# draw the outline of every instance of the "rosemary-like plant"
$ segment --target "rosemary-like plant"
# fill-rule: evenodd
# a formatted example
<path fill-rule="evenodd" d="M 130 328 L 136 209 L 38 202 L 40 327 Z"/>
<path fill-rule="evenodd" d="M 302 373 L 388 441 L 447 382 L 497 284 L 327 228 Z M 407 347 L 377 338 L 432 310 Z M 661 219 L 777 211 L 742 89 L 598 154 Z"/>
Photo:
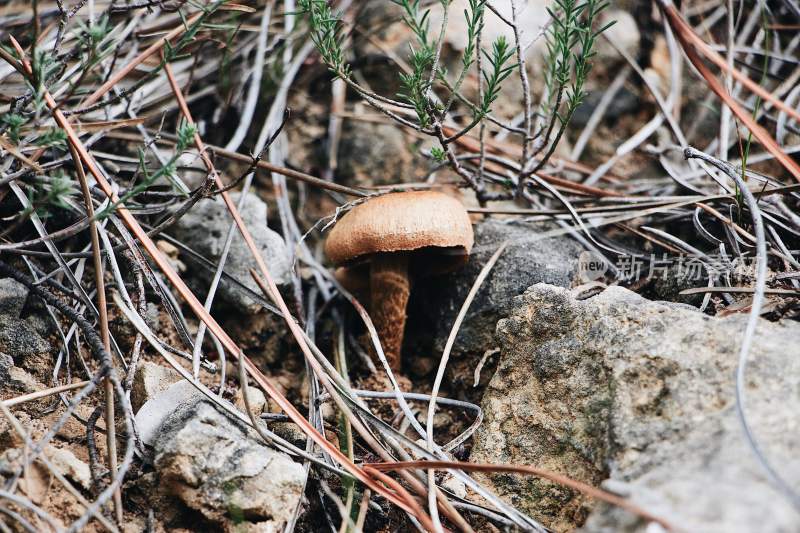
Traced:
<path fill-rule="evenodd" d="M 371 105 L 400 124 L 436 138 L 438 143 L 428 154 L 437 163 L 447 162 L 476 192 L 480 201 L 512 196 L 517 190 L 491 194 L 485 187 L 483 172 L 471 163 L 462 163 L 455 152 L 455 141 L 487 120 L 500 127 L 508 127 L 491 117 L 493 104 L 501 97 L 503 82 L 523 63 L 515 63 L 514 58 L 524 47 L 501 36 L 486 45 L 481 40 L 488 0 L 468 0 L 462 14 L 467 26 L 467 42 L 460 58 L 460 71 L 450 79 L 441 63 L 441 54 L 452 0 L 438 0 L 443 14 L 440 28 L 436 31 L 431 28 L 431 12 L 418 0 L 391 0 L 401 9 L 402 21 L 413 35 L 408 54 L 408 71 L 399 73 L 400 92 L 393 98 L 373 93 L 352 80 L 342 36 L 343 22 L 326 0 L 298 0 L 299 11 L 306 15 L 310 35 L 322 59 L 334 76 L 342 79 Z M 509 180 L 503 177 L 493 177 L 492 182 L 506 189 L 517 189 L 525 184 L 525 178 L 545 165 L 562 137 L 572 116 L 585 97 L 585 83 L 589 73 L 597 36 L 614 22 L 594 30 L 599 14 L 609 4 L 602 0 L 557 0 L 555 8 L 549 11 L 553 20 L 547 32 L 547 66 L 545 70 L 545 95 L 540 113 L 546 119 L 537 136 L 536 150 L 520 165 L 519 180 Z M 469 100 L 461 92 L 463 83 L 472 68 L 481 84 L 477 100 Z M 465 105 L 472 118 L 466 125 L 456 126 L 450 111 L 456 102 Z M 414 120 L 392 110 L 392 106 L 413 111 Z M 512 133 L 519 134 L 519 128 L 509 127 Z M 481 159 L 485 149 L 481 141 Z M 520 31 L 514 31 L 516 40 Z"/>
<path fill-rule="evenodd" d="M 555 9 L 547 8 L 552 20 L 547 33 L 547 50 L 545 76 L 545 97 L 542 102 L 540 115 L 549 118 L 538 137 L 538 147 L 534 155 L 546 150 L 545 154 L 537 161 L 533 159 L 526 163 L 528 170 L 524 175 L 529 176 L 543 167 L 552 155 L 564 133 L 575 111 L 585 99 L 586 93 L 584 86 L 591 69 L 590 59 L 595 55 L 595 44 L 598 36 L 616 22 L 609 22 L 597 30 L 593 29 L 601 12 L 608 6 L 608 2 L 595 0 L 587 0 L 581 3 L 577 0 L 557 0 Z M 553 132 L 558 128 L 553 138 Z"/>

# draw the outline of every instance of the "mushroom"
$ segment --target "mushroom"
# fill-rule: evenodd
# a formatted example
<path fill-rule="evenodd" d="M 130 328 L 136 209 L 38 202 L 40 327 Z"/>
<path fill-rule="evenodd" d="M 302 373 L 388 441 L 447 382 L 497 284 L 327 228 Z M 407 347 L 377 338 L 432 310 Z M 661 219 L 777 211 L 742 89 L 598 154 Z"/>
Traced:
<path fill-rule="evenodd" d="M 376 328 L 388 361 L 393 370 L 399 370 L 401 349 L 406 319 L 406 307 L 410 293 L 410 278 L 445 273 L 457 269 L 466 262 L 474 241 L 472 226 L 467 211 L 459 201 L 441 192 L 429 191 L 412 191 L 387 194 L 370 199 L 355 207 L 341 218 L 331 231 L 325 245 L 325 253 L 335 265 L 348 267 L 348 276 L 359 272 L 369 279 L 370 299 L 370 316 Z"/>

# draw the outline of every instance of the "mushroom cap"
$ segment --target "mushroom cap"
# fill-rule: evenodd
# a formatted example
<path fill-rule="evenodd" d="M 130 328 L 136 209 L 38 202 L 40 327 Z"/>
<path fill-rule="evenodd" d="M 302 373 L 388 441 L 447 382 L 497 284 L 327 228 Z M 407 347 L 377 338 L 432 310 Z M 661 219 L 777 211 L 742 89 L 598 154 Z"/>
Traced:
<path fill-rule="evenodd" d="M 419 266 L 424 257 L 425 269 L 434 272 L 446 272 L 461 266 L 466 260 L 474 242 L 473 230 L 469 216 L 465 208 L 457 199 L 437 191 L 407 191 L 387 194 L 370 199 L 354 208 L 343 216 L 330 232 L 325 245 L 325 253 L 333 263 L 338 265 L 351 264 L 368 261 L 370 256 L 379 253 L 412 252 L 413 264 Z M 438 256 L 436 261 L 430 260 L 432 256 Z"/>

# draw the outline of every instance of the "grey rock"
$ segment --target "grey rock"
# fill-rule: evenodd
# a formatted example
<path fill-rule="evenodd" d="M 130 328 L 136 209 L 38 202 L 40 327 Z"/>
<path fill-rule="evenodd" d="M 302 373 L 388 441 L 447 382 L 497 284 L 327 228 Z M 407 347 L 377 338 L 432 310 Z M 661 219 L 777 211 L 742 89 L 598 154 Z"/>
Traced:
<path fill-rule="evenodd" d="M 14 360 L 16 364 L 34 372 L 45 372 L 49 370 L 41 367 L 49 362 L 51 346 L 40 334 L 31 322 L 8 315 L 4 316 L 0 315 L 0 351 L 10 355 Z"/>
<path fill-rule="evenodd" d="M 232 219 L 220 197 L 200 201 L 176 223 L 173 232 L 176 237 L 192 249 L 215 263 L 221 255 Z M 291 258 L 283 240 L 279 234 L 267 227 L 267 205 L 254 194 L 248 193 L 245 205 L 240 211 L 243 222 L 249 230 L 276 283 L 280 285 L 289 283 L 291 274 Z M 238 230 L 234 236 L 224 270 L 256 293 L 261 294 L 260 289 L 251 276 L 249 270 L 258 266 Z M 261 308 L 245 291 L 223 278 L 218 293 L 220 298 L 240 311 L 251 313 Z M 208 286 L 213 278 L 214 272 L 199 265 L 187 254 L 184 259 L 190 267 L 190 275 L 200 280 Z M 230 193 L 234 204 L 238 205 L 240 193 Z"/>
<path fill-rule="evenodd" d="M 112 317 L 109 324 L 111 332 L 120 348 L 125 352 L 130 352 L 133 348 L 138 331 L 134 325 L 122 315 Z M 158 331 L 160 326 L 159 307 L 153 302 L 147 302 L 144 312 L 141 314 L 147 326 L 154 331 Z"/>
<path fill-rule="evenodd" d="M 7 354 L 0 352 L 0 399 L 7 399 L 43 390 L 48 388 L 24 369 L 14 365 L 13 358 Z M 39 415 L 42 411 L 50 406 L 52 398 L 45 398 L 29 401 L 18 404 L 13 408 L 24 412 Z M 6 440 L 1 431 L 0 432 L 0 441 Z M 0 443 L 0 448 L 4 447 L 1 441 Z"/>
<path fill-rule="evenodd" d="M 0 380 L 4 381 L 7 379 L 10 369 L 14 366 L 14 362 L 12 357 L 4 353 L 0 353 Z"/>
<path fill-rule="evenodd" d="M 292 422 L 273 422 L 269 424 L 270 429 L 278 436 L 300 448 L 304 448 L 306 444 L 307 436 L 297 425 Z"/>
<path fill-rule="evenodd" d="M 178 408 L 165 419 L 155 443 L 155 465 L 159 475 L 161 490 L 180 499 L 188 506 L 200 512 L 209 519 L 229 529 L 239 521 L 251 528 L 255 522 L 259 530 L 279 531 L 291 516 L 302 495 L 304 484 L 304 471 L 301 465 L 293 462 L 289 457 L 259 443 L 258 438 L 238 421 L 230 418 L 204 400 Z"/>
<path fill-rule="evenodd" d="M 480 356 L 486 351 L 496 347 L 495 330 L 497 322 L 508 314 L 515 298 L 531 285 L 541 282 L 564 287 L 570 286 L 577 270 L 578 258 L 583 248 L 569 237 L 540 238 L 541 233 L 552 227 L 493 219 L 487 219 L 475 225 L 475 245 L 466 266 L 455 273 L 421 282 L 421 290 L 416 292 L 423 295 L 424 301 L 420 307 L 430 330 L 430 324 L 434 325 L 437 353 L 443 348 L 458 312 L 479 273 L 503 241 L 509 240 L 509 244 L 483 284 L 471 305 L 454 345 L 453 354 Z"/>
<path fill-rule="evenodd" d="M 339 145 L 337 174 L 342 178 L 352 183 L 360 185 L 385 185 L 395 183 L 413 181 L 415 177 L 414 166 L 414 159 L 402 129 L 390 124 L 379 124 L 350 119 L 344 124 Z"/>
<path fill-rule="evenodd" d="M 0 317 L 6 315 L 12 317 L 19 317 L 21 313 L 28 295 L 28 289 L 22 284 L 11 278 L 0 279 Z"/>
<path fill-rule="evenodd" d="M 172 368 L 161 365 L 148 361 L 143 361 L 136 369 L 131 391 L 131 404 L 134 411 L 138 411 L 143 404 L 154 397 L 159 393 L 164 391 L 172 384 L 180 380 L 181 378 L 180 374 Z"/>
<path fill-rule="evenodd" d="M 165 420 L 177 410 L 189 409 L 203 399 L 203 394 L 188 381 L 182 380 L 168 386 L 163 390 L 156 393 L 142 404 L 135 416 L 135 421 L 140 439 L 144 444 L 152 446 L 158 437 Z"/>
<path fill-rule="evenodd" d="M 800 516 L 772 487 L 748 446 L 736 416 L 734 378 L 738 351 L 746 317 L 712 318 L 681 305 L 651 302 L 623 288 L 614 287 L 580 302 L 564 289 L 538 283 L 517 298 L 509 318 L 499 321 L 497 332 L 503 354 L 483 399 L 485 422 L 478 432 L 470 460 L 537 465 L 598 486 L 606 478 L 625 487 L 633 503 L 668 520 L 681 530 L 710 532 L 798 531 Z M 747 381 L 747 416 L 766 453 L 794 485 L 800 474 L 800 361 L 795 347 L 800 345 L 800 327 L 760 321 L 751 355 Z M 647 524 L 618 509 L 599 505 L 592 513 L 589 502 L 560 486 L 530 478 L 492 476 L 490 482 L 498 493 L 556 530 L 571 529 L 585 521 L 584 532 L 644 532 Z"/>

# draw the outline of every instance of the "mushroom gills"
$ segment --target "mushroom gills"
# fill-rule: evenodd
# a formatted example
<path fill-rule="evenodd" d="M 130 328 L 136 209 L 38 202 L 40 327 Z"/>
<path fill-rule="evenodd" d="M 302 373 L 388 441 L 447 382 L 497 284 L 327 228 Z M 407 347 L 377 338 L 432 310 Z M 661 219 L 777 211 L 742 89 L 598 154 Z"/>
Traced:
<path fill-rule="evenodd" d="M 371 318 L 376 329 L 389 365 L 394 370 L 400 369 L 402 343 L 406 319 L 406 309 L 410 292 L 410 286 L 408 274 L 408 256 L 404 253 L 386 253 L 375 255 L 370 264 Z"/>

